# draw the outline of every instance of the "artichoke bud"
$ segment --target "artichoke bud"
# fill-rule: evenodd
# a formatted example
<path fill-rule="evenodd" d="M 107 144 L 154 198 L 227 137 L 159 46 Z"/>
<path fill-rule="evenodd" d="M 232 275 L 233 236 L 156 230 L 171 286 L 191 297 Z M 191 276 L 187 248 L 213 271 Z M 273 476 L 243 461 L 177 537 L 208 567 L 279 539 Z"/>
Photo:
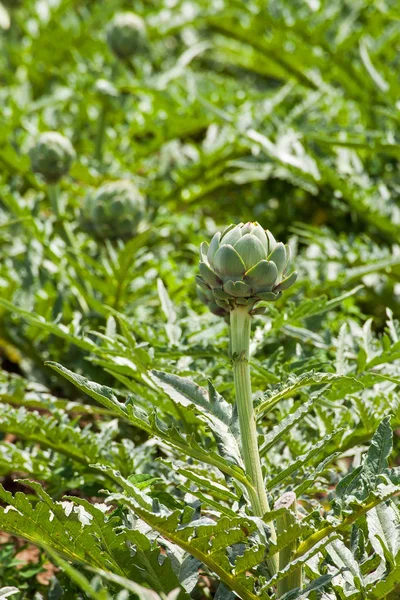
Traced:
<path fill-rule="evenodd" d="M 36 143 L 29 151 L 32 169 L 36 173 L 41 174 L 48 184 L 52 184 L 56 183 L 65 175 L 69 172 L 72 163 L 76 155 L 70 140 L 57 132 L 51 131 L 40 134 Z"/>
<path fill-rule="evenodd" d="M 139 16 L 132 12 L 123 12 L 116 15 L 111 22 L 107 30 L 107 41 L 111 49 L 118 58 L 125 59 L 133 56 L 144 51 L 147 47 L 146 38 L 146 30 L 144 21 Z"/>
<path fill-rule="evenodd" d="M 92 233 L 95 237 L 108 239 L 119 238 L 132 238 L 137 232 L 138 228 L 144 217 L 146 207 L 144 198 L 136 186 L 128 180 L 113 181 L 103 185 L 94 192 L 86 197 L 82 208 L 81 223 L 84 229 Z"/>
<path fill-rule="evenodd" d="M 296 281 L 297 275 L 295 271 L 288 273 L 291 255 L 289 246 L 277 242 L 271 233 L 256 222 L 236 225 L 231 225 L 223 231 L 215 234 L 209 245 L 203 241 L 200 250 L 199 275 L 196 280 L 201 288 L 200 297 L 209 308 L 212 303 L 227 314 L 237 305 L 248 306 L 252 314 L 260 314 L 263 308 L 259 303 L 265 301 L 275 301 L 281 296 L 282 292 L 290 287 Z"/>

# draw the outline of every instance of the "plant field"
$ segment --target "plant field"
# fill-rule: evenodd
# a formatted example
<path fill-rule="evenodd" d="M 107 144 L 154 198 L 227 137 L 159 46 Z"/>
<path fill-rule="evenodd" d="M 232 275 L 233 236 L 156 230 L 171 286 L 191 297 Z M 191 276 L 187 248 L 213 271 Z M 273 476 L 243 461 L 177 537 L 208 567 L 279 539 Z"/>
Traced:
<path fill-rule="evenodd" d="M 400 599 L 400 176 L 400 6 L 397 0 L 140 0 L 131 3 L 120 0 L 1 0 L 0 13 L 0 599 L 25 600 L 393 600 Z"/>

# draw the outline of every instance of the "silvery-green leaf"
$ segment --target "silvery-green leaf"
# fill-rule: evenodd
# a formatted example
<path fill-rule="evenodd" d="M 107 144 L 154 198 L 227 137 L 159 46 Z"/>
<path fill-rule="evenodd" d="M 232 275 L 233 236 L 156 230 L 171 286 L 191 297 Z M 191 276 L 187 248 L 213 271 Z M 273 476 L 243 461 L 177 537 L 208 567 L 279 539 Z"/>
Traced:
<path fill-rule="evenodd" d="M 241 281 L 227 281 L 223 287 L 225 291 L 235 297 L 250 297 L 251 293 L 251 288 L 245 283 Z"/>
<path fill-rule="evenodd" d="M 269 261 L 273 261 L 276 265 L 279 275 L 281 275 L 286 264 L 287 259 L 285 245 L 280 241 L 275 247 L 275 248 L 269 256 L 268 259 Z"/>
<path fill-rule="evenodd" d="M 248 222 L 246 223 L 241 223 L 240 225 L 242 233 L 242 235 L 251 234 L 254 228 L 254 223 L 252 222 Z"/>
<path fill-rule="evenodd" d="M 283 274 L 286 274 L 290 266 L 291 260 L 292 255 L 290 246 L 287 244 L 285 244 L 286 256 L 286 261 L 285 266 L 283 272 Z"/>
<path fill-rule="evenodd" d="M 277 243 L 272 233 L 268 230 L 265 231 L 268 241 L 268 253 L 271 253 L 274 249 Z"/>
<path fill-rule="evenodd" d="M 217 299 L 216 297 L 215 302 L 217 305 L 218 306 L 226 310 L 229 310 L 230 307 L 228 302 L 224 301 L 225 300 Z"/>
<path fill-rule="evenodd" d="M 207 254 L 209 246 L 207 242 L 202 242 L 200 246 L 200 259 L 202 262 L 206 262 L 207 260 Z"/>
<path fill-rule="evenodd" d="M 270 301 L 274 301 L 278 299 L 281 295 L 281 293 L 280 292 L 276 293 L 272 292 L 262 292 L 257 294 L 257 297 L 262 300 Z"/>
<path fill-rule="evenodd" d="M 294 284 L 297 279 L 298 273 L 294 271 L 285 279 L 275 287 L 273 291 L 276 293 L 287 289 L 292 285 Z"/>
<path fill-rule="evenodd" d="M 267 236 L 265 231 L 261 225 L 256 222 L 253 224 L 253 228 L 251 233 L 257 237 L 261 242 L 265 250 L 266 255 L 268 255 L 269 251 L 269 245 Z"/>
<path fill-rule="evenodd" d="M 237 226 L 234 224 L 232 224 L 230 225 L 224 229 L 223 233 L 222 231 L 220 242 L 222 242 L 222 240 L 226 234 L 234 228 Z M 223 243 L 225 243 L 224 241 Z"/>
<path fill-rule="evenodd" d="M 218 299 L 225 300 L 229 299 L 230 297 L 228 293 L 221 289 L 214 289 L 213 292 L 214 297 Z"/>
<path fill-rule="evenodd" d="M 240 226 L 236 226 L 226 233 L 223 238 L 223 244 L 228 244 L 234 246 L 236 242 L 240 240 L 242 236 L 242 231 Z"/>
<path fill-rule="evenodd" d="M 210 289 L 209 287 L 200 275 L 196 275 L 196 282 L 200 287 L 206 291 L 210 291 Z"/>
<path fill-rule="evenodd" d="M 237 280 L 242 278 L 245 272 L 245 264 L 232 245 L 221 245 L 214 256 L 214 266 L 216 274 L 224 281 L 230 280 Z"/>
<path fill-rule="evenodd" d="M 269 291 L 278 278 L 278 272 L 275 263 L 266 260 L 262 260 L 245 274 L 244 281 L 251 286 L 254 291 Z"/>
<path fill-rule="evenodd" d="M 221 232 L 217 232 L 213 237 L 210 244 L 207 254 L 207 259 L 212 268 L 213 266 L 213 262 L 215 254 L 218 249 L 220 241 L 221 236 Z"/>
<path fill-rule="evenodd" d="M 210 286 L 213 288 L 216 287 L 220 286 L 222 282 L 221 281 L 208 265 L 208 264 L 204 262 L 200 262 L 199 267 L 200 274 L 205 282 Z"/>
<path fill-rule="evenodd" d="M 245 297 L 237 297 L 235 301 L 237 305 L 244 305 L 249 306 L 250 299 Z"/>
<path fill-rule="evenodd" d="M 246 234 L 236 243 L 234 247 L 237 252 L 240 256 L 246 266 L 246 270 L 250 269 L 262 260 L 266 258 L 266 253 L 264 248 L 262 244 L 259 239 L 255 236 L 251 234 Z"/>

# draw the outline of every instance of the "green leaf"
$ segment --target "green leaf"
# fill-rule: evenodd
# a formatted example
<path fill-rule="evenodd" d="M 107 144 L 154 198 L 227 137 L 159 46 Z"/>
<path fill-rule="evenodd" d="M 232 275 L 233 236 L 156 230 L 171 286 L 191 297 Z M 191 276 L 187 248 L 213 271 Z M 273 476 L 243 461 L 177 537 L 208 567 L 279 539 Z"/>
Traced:
<path fill-rule="evenodd" d="M 5 600 L 16 593 L 19 593 L 19 590 L 16 588 L 11 586 L 8 586 L 0 588 L 0 600 Z"/>
<path fill-rule="evenodd" d="M 40 499 L 33 507 L 25 495 L 19 492 L 14 497 L 0 486 L 0 498 L 7 506 L 0 508 L 0 526 L 2 530 L 20 536 L 41 547 L 52 550 L 68 560 L 97 569 L 101 569 L 137 582 L 150 585 L 157 591 L 167 593 L 180 586 L 167 556 L 160 562 L 160 548 L 150 542 L 146 535 L 132 529 L 124 529 L 119 519 L 106 516 L 107 505 L 94 505 L 82 498 L 68 498 L 62 502 L 54 502 L 38 483 L 23 481 L 36 491 Z M 122 480 L 131 491 L 135 489 L 127 480 L 123 480 L 120 475 L 113 476 L 120 484 Z M 135 556 L 131 554 L 128 542 L 135 544 Z M 146 498 L 142 491 L 136 492 Z M 183 591 L 182 599 L 186 597 Z"/>
<path fill-rule="evenodd" d="M 392 503 L 382 503 L 367 513 L 368 538 L 374 550 L 381 559 L 381 569 L 376 579 L 382 577 L 386 570 L 388 563 L 392 569 L 396 567 L 396 558 L 400 550 L 400 520 L 398 510 Z"/>
<path fill-rule="evenodd" d="M 339 538 L 326 546 L 326 550 L 334 564 L 338 567 L 339 573 L 332 578 L 332 584 L 334 588 L 343 592 L 343 597 L 348 598 L 358 598 L 362 595 L 364 590 L 363 579 L 359 564 L 354 558 L 352 553 Z"/>
<path fill-rule="evenodd" d="M 112 463 L 123 469 L 129 468 L 124 459 L 120 460 L 119 455 L 123 456 L 121 449 L 115 442 L 111 442 L 106 449 L 100 436 L 89 429 L 82 430 L 67 419 L 59 419 L 49 416 L 43 418 L 38 412 L 30 412 L 22 407 L 18 409 L 8 405 L 0 404 L 0 431 L 7 433 L 12 433 L 30 443 L 39 444 L 44 448 L 49 448 L 87 467 L 93 462 L 103 461 Z M 43 478 L 46 474 L 46 469 L 44 468 L 39 471 Z M 13 456 L 17 459 L 18 449 L 13 449 Z M 29 457 L 25 455 L 25 462 Z M 20 455 L 22 462 L 24 457 Z"/>
<path fill-rule="evenodd" d="M 94 600 L 109 600 L 110 596 L 106 590 L 104 589 L 97 591 L 94 589 L 88 579 L 68 562 L 62 558 L 54 551 L 47 547 L 46 550 L 54 563 L 59 566 L 82 591 L 90 598 Z"/>
<path fill-rule="evenodd" d="M 31 324 L 36 326 L 47 333 L 52 334 L 69 342 L 88 352 L 96 350 L 96 345 L 88 338 L 84 336 L 79 337 L 69 332 L 67 327 L 65 325 L 46 322 L 43 318 L 31 312 L 26 311 L 1 297 L 0 300 L 0 306 L 13 313 L 15 313 Z"/>
<path fill-rule="evenodd" d="M 304 588 L 301 590 L 293 590 L 287 593 L 280 598 L 283 600 L 309 600 L 311 592 L 322 590 L 329 585 L 332 579 L 332 575 L 323 575 L 312 581 Z"/>
<path fill-rule="evenodd" d="M 290 477 L 298 470 L 309 463 L 320 451 L 331 443 L 335 436 L 341 434 L 343 430 L 338 430 L 327 436 L 322 440 L 315 444 L 303 455 L 296 459 L 285 468 L 267 482 L 267 489 L 272 490 L 281 483 L 286 481 Z"/>
<path fill-rule="evenodd" d="M 298 377 L 292 377 L 285 383 L 277 385 L 271 390 L 265 391 L 265 399 L 256 408 L 257 418 L 260 418 L 275 406 L 280 400 L 295 396 L 298 391 L 305 387 L 309 387 L 317 385 L 327 386 L 339 383 L 346 384 L 356 384 L 359 390 L 363 388 L 362 383 L 358 384 L 354 378 L 332 373 L 314 373 L 312 372 L 303 374 Z"/>
<path fill-rule="evenodd" d="M 315 394 L 312 398 L 303 404 L 296 410 L 283 419 L 275 426 L 271 430 L 268 434 L 264 436 L 260 451 L 261 456 L 266 455 L 281 437 L 295 426 L 306 414 L 312 410 L 313 406 L 320 397 L 320 395 Z"/>
<path fill-rule="evenodd" d="M 118 502 L 130 507 L 137 515 L 163 536 L 184 550 L 188 552 L 215 573 L 226 586 L 231 589 L 244 600 L 256 600 L 256 596 L 253 590 L 254 583 L 246 576 L 235 576 L 225 550 L 232 544 L 245 543 L 251 533 L 257 530 L 256 522 L 242 517 L 231 518 L 223 517 L 218 521 L 214 521 L 204 518 L 177 528 L 177 513 L 153 514 L 150 504 L 148 509 L 143 509 L 134 499 L 121 494 L 113 494 L 108 500 L 112 502 Z M 267 596 L 263 594 L 259 596 L 262 600 L 267 600 Z"/>
<path fill-rule="evenodd" d="M 392 450 L 393 444 L 393 433 L 390 424 L 390 416 L 386 416 L 381 422 L 376 432 L 373 437 L 367 454 L 361 466 L 351 472 L 340 481 L 336 489 L 336 495 L 342 505 L 350 502 L 352 497 L 358 500 L 365 500 L 375 487 L 379 476 L 383 472 L 388 468 L 388 458 Z"/>
<path fill-rule="evenodd" d="M 262 589 L 262 591 L 267 589 L 276 584 L 280 580 L 286 577 L 291 573 L 296 570 L 307 562 L 313 556 L 317 553 L 324 549 L 327 545 L 331 543 L 339 537 L 337 534 L 331 534 L 325 538 L 321 540 L 317 543 L 300 557 L 296 558 L 289 563 L 285 568 L 281 570 L 268 581 Z"/>
<path fill-rule="evenodd" d="M 187 378 L 180 377 L 175 375 L 153 370 L 151 375 L 154 382 L 164 390 L 172 400 L 187 408 L 194 404 L 200 416 L 201 420 L 205 422 L 214 435 L 220 452 L 221 456 L 233 462 L 242 467 L 242 460 L 236 436 L 233 431 L 233 415 L 232 406 L 226 402 L 210 383 L 208 391 Z"/>
<path fill-rule="evenodd" d="M 126 409 L 123 404 L 118 401 L 112 389 L 106 386 L 95 383 L 80 375 L 76 374 L 59 364 L 48 360 L 45 364 L 64 377 L 85 393 L 96 400 L 101 404 L 122 418 L 126 418 Z"/>

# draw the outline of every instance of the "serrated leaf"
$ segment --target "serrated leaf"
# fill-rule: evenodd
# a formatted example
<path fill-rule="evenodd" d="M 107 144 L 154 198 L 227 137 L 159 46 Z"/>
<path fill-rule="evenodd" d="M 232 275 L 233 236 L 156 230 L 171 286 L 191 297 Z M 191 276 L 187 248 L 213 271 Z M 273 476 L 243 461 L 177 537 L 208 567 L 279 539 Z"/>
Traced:
<path fill-rule="evenodd" d="M 271 490 L 289 477 L 291 477 L 294 472 L 306 465 L 325 447 L 330 444 L 330 443 L 334 437 L 342 432 L 342 430 L 337 430 L 337 431 L 327 436 L 322 440 L 316 444 L 315 444 L 303 455 L 296 459 L 284 469 L 267 482 L 267 489 Z"/>
<path fill-rule="evenodd" d="M 333 562 L 339 569 L 339 573 L 332 578 L 332 584 L 336 590 L 338 587 L 340 595 L 344 598 L 357 598 L 364 589 L 362 576 L 359 565 L 351 552 L 340 539 L 333 540 L 333 542 L 326 546 L 326 550 L 330 556 Z"/>
<path fill-rule="evenodd" d="M 260 450 L 261 456 L 267 454 L 280 438 L 297 424 L 302 418 L 305 415 L 311 410 L 314 404 L 320 397 L 319 395 L 315 395 L 303 404 L 296 410 L 283 419 L 275 426 L 271 430 L 264 438 Z"/>
<path fill-rule="evenodd" d="M 311 387 L 317 385 L 326 386 L 341 382 L 346 383 L 351 383 L 356 382 L 354 378 L 349 377 L 332 373 L 315 373 L 306 373 L 298 377 L 292 377 L 285 383 L 278 386 L 274 389 L 265 393 L 265 399 L 256 407 L 257 418 L 262 418 L 263 415 L 274 407 L 280 400 L 294 396 L 300 390 L 305 387 Z M 358 390 L 363 388 L 362 384 L 359 384 Z"/>
<path fill-rule="evenodd" d="M 317 543 L 300 557 L 296 558 L 289 563 L 285 568 L 281 570 L 269 580 L 262 590 L 267 589 L 272 586 L 282 579 L 287 577 L 291 572 L 298 570 L 299 567 L 303 565 L 313 556 L 335 540 L 339 537 L 337 534 L 332 533 L 325 539 L 321 540 Z"/>
<path fill-rule="evenodd" d="M 132 578 L 137 582 L 149 584 L 155 589 L 161 592 L 168 592 L 179 586 L 178 580 L 173 574 L 169 560 L 164 557 L 163 563 L 159 563 L 160 549 L 153 548 L 145 535 L 136 533 L 136 558 L 132 557 L 128 544 L 130 534 L 133 530 L 121 530 L 121 523 L 117 520 L 105 516 L 106 506 L 94 505 L 82 498 L 69 498 L 62 502 L 54 502 L 38 483 L 23 481 L 38 493 L 40 500 L 33 507 L 24 494 L 19 492 L 14 497 L 0 486 L 0 497 L 7 506 L 0 508 L 0 526 L 2 530 L 23 537 L 36 545 L 51 549 L 69 560 L 105 570 L 124 577 Z M 128 489 L 135 489 L 127 482 Z M 146 497 L 142 492 L 138 492 L 142 498 Z M 115 480 L 121 481 L 116 475 Z"/>
<path fill-rule="evenodd" d="M 11 312 L 15 313 L 31 324 L 36 326 L 49 334 L 52 334 L 69 342 L 88 352 L 96 350 L 96 346 L 88 337 L 82 336 L 77 336 L 71 333 L 65 325 L 46 322 L 43 318 L 33 313 L 26 311 L 3 298 L 0 298 L 0 306 Z"/>
<path fill-rule="evenodd" d="M 80 375 L 74 373 L 61 365 L 51 361 L 47 361 L 45 364 L 64 377 L 82 391 L 96 400 L 101 404 L 122 418 L 126 418 L 126 409 L 123 404 L 118 401 L 112 389 L 106 386 L 100 385 Z"/>
<path fill-rule="evenodd" d="M 398 512 L 396 507 L 389 503 L 388 504 L 382 503 L 367 513 L 366 517 L 368 529 L 368 538 L 374 550 L 381 560 L 380 568 L 375 574 L 375 581 L 381 579 L 387 568 L 387 562 L 391 568 L 395 568 L 396 558 L 400 548 L 400 521 Z M 373 581 L 370 577 L 368 581 Z"/>
<path fill-rule="evenodd" d="M 393 444 L 393 433 L 390 424 L 390 416 L 383 419 L 379 425 L 377 430 L 373 437 L 368 451 L 362 465 L 358 467 L 342 479 L 337 486 L 336 491 L 336 495 L 342 503 L 350 502 L 353 497 L 360 501 L 368 497 L 375 486 L 379 475 L 387 470 L 388 464 L 388 458 L 392 450 Z"/>
<path fill-rule="evenodd" d="M 176 402 L 186 407 L 194 404 L 197 409 L 201 419 L 205 422 L 214 435 L 221 456 L 235 463 L 242 467 L 242 460 L 237 440 L 231 426 L 233 419 L 233 413 L 232 408 L 216 390 L 210 382 L 208 391 L 204 388 L 198 385 L 190 379 L 154 370 L 152 373 L 152 379 L 159 386 Z"/>
<path fill-rule="evenodd" d="M 290 591 L 282 596 L 280 600 L 309 600 L 310 596 L 312 592 L 321 590 L 328 586 L 332 580 L 332 576 L 328 574 L 329 575 L 323 575 L 312 581 L 304 588 L 300 590 L 294 590 Z"/>

